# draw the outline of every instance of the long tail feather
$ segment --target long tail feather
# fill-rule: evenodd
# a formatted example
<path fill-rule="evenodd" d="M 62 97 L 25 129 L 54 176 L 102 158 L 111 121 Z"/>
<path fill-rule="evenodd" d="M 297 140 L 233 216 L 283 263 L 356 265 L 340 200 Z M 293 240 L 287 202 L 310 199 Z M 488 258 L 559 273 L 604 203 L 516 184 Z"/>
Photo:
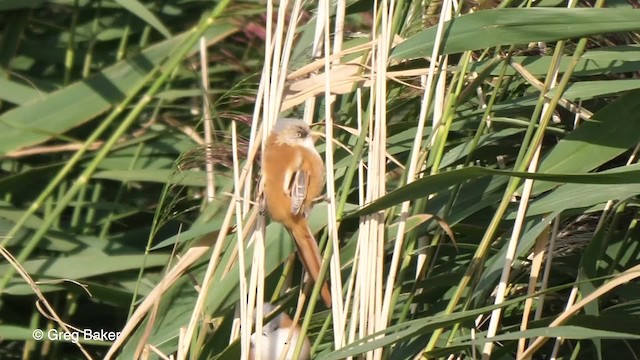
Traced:
<path fill-rule="evenodd" d="M 302 220 L 292 226 L 290 230 L 297 248 L 298 256 L 306 270 L 311 276 L 314 282 L 318 281 L 322 261 L 318 246 L 305 220 Z M 321 291 L 321 296 L 326 307 L 330 308 L 332 303 L 332 298 L 328 284 L 324 281 Z"/>

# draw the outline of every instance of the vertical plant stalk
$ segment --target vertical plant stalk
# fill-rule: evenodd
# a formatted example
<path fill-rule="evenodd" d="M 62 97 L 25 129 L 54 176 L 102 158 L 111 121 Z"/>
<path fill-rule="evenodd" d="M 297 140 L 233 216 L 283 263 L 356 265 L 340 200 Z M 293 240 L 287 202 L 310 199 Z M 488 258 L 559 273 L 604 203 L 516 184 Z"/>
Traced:
<path fill-rule="evenodd" d="M 71 17 L 71 22 L 69 28 L 69 37 L 67 43 L 67 48 L 65 54 L 64 68 L 63 83 L 65 85 L 69 83 L 71 78 L 71 73 L 73 69 L 73 65 L 75 54 L 75 36 L 79 13 L 79 0 L 74 0 L 72 16 Z"/>
<path fill-rule="evenodd" d="M 548 225 L 536 239 L 533 252 L 533 258 L 531 262 L 531 268 L 527 290 L 527 297 L 523 304 L 522 318 L 520 326 L 520 331 L 528 330 L 529 318 L 534 301 L 533 297 L 537 286 L 546 248 L 549 243 L 549 229 Z M 524 351 L 526 339 L 524 338 L 518 339 L 517 353 L 517 357 L 521 356 L 523 351 Z M 557 217 L 554 221 L 554 226 L 557 222 Z"/>
<path fill-rule="evenodd" d="M 524 188 L 519 204 L 515 222 L 512 231 L 507 248 L 505 259 L 496 293 L 494 304 L 500 304 L 504 302 L 510 274 L 512 264 L 515 258 L 518 243 L 520 238 L 533 185 L 533 180 L 525 179 Z M 495 336 L 497 332 L 502 312 L 501 308 L 493 309 L 490 319 L 487 335 L 488 339 Z M 531 173 L 536 172 L 542 144 L 538 144 L 534 157 L 526 170 Z M 494 342 L 488 341 L 483 348 L 483 359 L 488 360 L 491 354 Z M 553 109 L 546 110 L 553 112 Z"/>
<path fill-rule="evenodd" d="M 162 225 L 158 225 L 162 222 L 162 215 L 161 210 L 163 207 L 164 202 L 167 197 L 168 190 L 170 186 L 167 182 L 163 188 L 161 195 L 160 201 L 155 211 L 151 226 L 151 230 L 149 234 L 145 248 L 145 255 L 139 269 L 136 283 L 131 298 L 127 319 L 130 319 L 135 308 L 135 306 L 138 301 L 138 296 L 144 273 L 148 256 L 151 251 L 152 242 L 155 237 L 156 230 Z M 130 164 L 129 169 L 133 169 L 143 149 L 143 145 L 141 142 L 136 150 L 136 154 L 133 160 Z M 120 197 L 126 184 L 122 184 L 118 190 L 118 194 Z M 169 263 L 165 270 L 165 277 L 170 265 Z M 154 306 L 154 314 L 157 310 L 157 302 Z M 146 327 L 151 327 L 150 322 L 148 322 Z M 106 232 L 106 227 L 102 229 Z M 177 248 L 174 246 L 173 251 Z"/>
<path fill-rule="evenodd" d="M 211 286 L 211 281 L 222 251 L 222 246 L 227 233 L 230 228 L 231 220 L 235 208 L 232 203 L 228 208 L 222 223 L 220 231 L 214 242 L 214 247 L 198 298 L 189 325 L 193 326 L 190 337 L 191 339 L 195 330 L 195 326 L 204 307 L 204 302 L 206 299 L 206 295 Z M 160 292 L 169 285 L 189 266 L 209 249 L 210 245 L 205 245 L 191 256 L 185 255 L 169 274 L 167 278 L 166 284 L 160 284 L 153 290 L 154 294 L 158 288 Z M 243 183 L 247 177 L 249 164 L 255 158 L 259 144 L 250 150 L 248 156 L 248 160 L 240 176 L 239 184 Z M 186 341 L 186 337 L 189 330 L 188 327 L 181 340 L 179 352 L 188 351 L 190 341 Z M 135 324 L 130 325 L 128 322 L 126 331 L 131 332 Z M 116 341 L 110 350 L 111 356 L 115 351 Z M 248 223 L 252 222 L 253 214 L 257 212 L 256 210 L 249 219 Z M 259 128 L 258 134 L 261 134 L 263 128 Z M 143 309 L 143 305 L 140 305 L 139 309 Z M 187 356 L 184 353 L 178 356 Z M 121 334 L 125 334 L 124 328 Z M 182 261 L 188 257 L 190 259 Z M 145 303 L 147 309 L 149 305 Z M 147 298 L 151 297 L 150 293 Z M 120 341 L 117 345 L 121 345 Z"/>
<path fill-rule="evenodd" d="M 553 221 L 552 232 L 546 254 L 545 269 L 544 267 L 540 291 L 544 292 L 547 288 L 549 278 L 554 255 L 555 244 L 557 240 L 559 231 L 560 219 L 558 215 Z M 536 311 L 534 315 L 534 320 L 539 320 L 542 316 L 542 312 L 544 307 L 545 295 L 543 292 L 538 298 L 538 302 L 536 307 Z"/>
<path fill-rule="evenodd" d="M 265 129 L 270 128 L 269 124 L 274 124 L 277 120 L 281 105 L 283 89 L 287 74 L 286 69 L 288 69 L 292 45 L 296 34 L 296 28 L 300 17 L 301 1 L 296 0 L 291 7 L 288 27 L 285 33 L 285 27 L 289 5 L 288 1 L 283 1 L 279 5 L 275 32 L 271 32 L 273 15 L 273 3 L 269 0 L 267 15 L 267 46 L 268 50 L 265 54 L 265 65 L 263 69 L 263 76 L 261 80 L 264 84 L 265 92 L 262 100 L 265 105 L 262 109 L 263 113 L 263 124 L 267 124 Z M 255 293 L 256 305 L 256 333 L 262 333 L 262 326 L 264 295 L 264 280 L 266 276 L 264 268 L 265 249 L 264 245 L 265 233 L 264 217 L 261 217 L 259 229 L 254 234 L 254 261 L 252 267 L 251 278 L 254 285 L 250 284 L 249 289 L 249 311 L 247 315 L 249 322 L 252 317 L 252 310 Z M 255 352 L 260 355 L 262 343 L 262 338 L 258 337 L 255 346 Z M 263 134 L 263 145 L 268 134 L 267 130 Z M 256 106 L 256 112 L 260 109 Z M 288 333 L 290 339 L 292 334 Z"/>
<path fill-rule="evenodd" d="M 105 218 L 104 218 L 102 227 L 100 228 L 99 238 L 106 238 L 112 223 L 116 218 L 116 214 L 114 210 L 111 210 Z M 139 159 L 144 148 L 142 143 L 139 143 L 132 157 L 132 160 L 128 166 L 127 170 L 132 171 L 136 163 Z M 121 183 L 119 187 L 114 198 L 114 203 L 119 203 L 123 196 L 125 189 L 128 185 L 127 181 Z"/>
<path fill-rule="evenodd" d="M 327 232 L 328 238 L 318 279 L 324 279 L 329 268 L 331 269 L 330 279 L 332 299 L 332 308 L 333 342 L 336 349 L 341 348 L 345 343 L 345 322 L 346 314 L 342 297 L 342 281 L 340 271 L 340 261 L 339 244 L 337 230 L 338 226 L 337 219 L 338 211 L 336 203 L 336 195 L 334 173 L 333 146 L 333 112 L 336 96 L 330 92 L 332 82 L 331 75 L 331 64 L 340 64 L 340 57 L 336 56 L 334 61 L 330 62 L 331 52 L 330 5 L 329 1 L 319 1 L 314 38 L 314 54 L 318 56 L 323 55 L 324 62 L 325 82 L 324 105 L 325 115 L 325 156 L 327 196 L 329 203 L 327 207 Z M 333 54 L 337 54 L 341 52 L 342 41 L 346 3 L 342 0 L 336 2 Z M 315 301 L 319 294 L 323 282 L 319 280 L 315 283 L 305 320 L 310 319 Z M 310 120 L 314 113 L 315 99 L 311 98 L 305 101 L 305 120 Z M 307 326 L 303 325 L 303 333 L 307 331 Z M 295 355 L 298 349 L 302 344 L 296 347 Z"/>
<path fill-rule="evenodd" d="M 96 221 L 96 216 L 97 212 L 95 207 L 90 206 L 87 210 L 84 220 L 84 224 L 83 231 L 84 234 L 91 234 L 91 224 L 94 224 Z M 94 186 L 90 202 L 92 204 L 96 204 L 100 201 L 103 190 L 102 183 L 98 182 Z"/>
<path fill-rule="evenodd" d="M 245 274 L 246 265 L 245 267 L 244 236 L 244 228 L 242 220 L 243 211 L 241 207 L 241 202 L 236 199 L 235 204 L 237 248 L 238 254 L 238 261 L 240 301 L 240 318 L 245 320 L 247 311 L 247 302 L 243 300 L 247 299 L 247 284 Z M 240 173 L 239 168 L 240 160 L 238 157 L 238 151 L 237 140 L 238 136 L 236 122 L 235 120 L 231 122 L 232 140 L 233 172 L 234 183 L 240 184 Z M 250 337 L 242 336 L 241 341 L 241 360 L 249 357 Z M 240 200 L 240 188 L 234 186 L 234 197 Z M 232 334 L 233 340 L 237 334 Z"/>
<path fill-rule="evenodd" d="M 370 202 L 384 195 L 386 176 L 386 152 L 386 71 L 388 52 L 388 38 L 387 29 L 389 22 L 389 5 L 387 1 L 380 1 L 374 8 L 374 20 L 372 30 L 372 47 L 370 58 L 372 72 L 369 102 L 365 117 L 365 122 L 370 134 L 368 149 L 369 160 L 365 193 L 365 202 Z M 357 241 L 357 246 L 359 250 L 356 276 L 353 309 L 351 314 L 357 314 L 357 328 L 350 331 L 356 333 L 355 338 L 361 338 L 374 333 L 381 324 L 381 319 L 383 296 L 383 253 L 385 216 L 383 211 L 361 218 Z M 373 359 L 381 355 L 381 349 L 366 352 L 366 359 Z"/>
<path fill-rule="evenodd" d="M 491 61 L 491 65 L 482 72 L 487 72 L 487 74 L 480 74 L 480 78 L 484 78 L 498 62 L 503 62 L 503 64 L 494 85 L 494 91 L 491 92 L 488 103 L 484 99 L 481 89 L 476 82 L 477 78 L 472 81 L 469 85 L 469 89 L 478 85 L 476 89 L 479 98 L 480 108 L 484 110 L 483 114 L 469 147 L 469 151 L 465 159 L 464 166 L 470 166 L 473 154 L 477 147 L 486 127 L 490 126 L 491 116 L 493 106 L 500 95 L 508 65 L 508 59 L 510 59 L 510 54 L 514 47 L 513 44 L 507 52 L 507 56 L 504 60 L 499 56 L 495 56 Z M 448 217 L 455 201 L 461 189 L 461 185 L 457 184 L 444 209 L 443 214 Z M 446 343 L 450 344 L 460 324 L 455 324 Z M 457 90 L 456 101 L 459 102 L 466 96 Z M 464 69 L 463 74 L 466 74 L 466 68 L 469 63 L 469 58 L 462 60 Z M 437 244 L 440 232 L 434 237 L 433 244 Z M 475 346 L 473 349 L 475 359 Z M 437 161 L 441 157 L 436 157 Z"/>
<path fill-rule="evenodd" d="M 105 157 L 108 152 L 118 139 L 134 121 L 139 113 L 153 98 L 155 94 L 169 77 L 172 70 L 176 68 L 190 49 L 198 40 L 207 27 L 216 21 L 229 4 L 230 0 L 222 0 L 211 12 L 208 17 L 205 18 L 195 27 L 190 36 L 172 55 L 161 69 L 160 75 L 152 85 L 145 95 L 134 108 L 109 140 L 105 144 L 97 156 L 93 166 L 89 166 L 80 179 L 87 181 L 99 162 Z M 130 320 L 122 332 L 122 336 L 117 339 L 107 353 L 105 357 L 107 359 L 114 355 L 118 348 L 124 341 L 126 336 L 125 329 L 129 332 L 133 330 L 137 322 Z M 163 286 L 153 288 L 160 292 L 164 291 Z M 172 274 L 177 277 L 181 272 L 172 272 Z M 217 242 L 216 247 L 221 247 L 221 241 Z M 220 236 L 224 236 L 224 231 L 220 231 Z M 146 311 L 144 309 L 138 313 L 142 313 Z M 181 264 L 179 263 L 174 270 Z"/>
<path fill-rule="evenodd" d="M 146 76 L 126 98 L 100 124 L 97 128 L 65 164 L 64 166 L 48 184 L 38 197 L 25 212 L 23 216 L 16 222 L 6 235 L 7 239 L 2 242 L 0 246 L 5 246 L 9 238 L 13 237 L 50 196 L 58 185 L 64 184 L 66 177 L 90 147 L 112 124 L 122 113 L 149 81 L 160 74 L 162 67 L 158 66 Z M 19 262 L 25 261 L 52 225 L 57 221 L 57 217 L 64 209 L 79 189 L 86 183 L 97 166 L 106 156 L 118 139 L 134 121 L 141 110 L 151 100 L 150 96 L 139 102 L 134 111 L 116 131 L 114 135 L 104 144 L 91 164 L 76 181 L 63 198 L 59 200 L 57 206 L 45 218 L 40 227 L 21 251 L 17 258 Z M 0 280 L 0 293 L 2 292 L 15 273 L 12 269 L 9 269 Z"/>
<path fill-rule="evenodd" d="M 282 86 L 277 85 L 284 82 L 285 75 L 278 75 L 278 70 L 287 68 L 288 55 L 293 37 L 295 33 L 291 27 L 286 40 L 286 51 L 281 50 L 282 44 L 282 34 L 286 17 L 286 11 L 288 7 L 286 3 L 280 3 L 276 33 L 272 34 L 271 29 L 273 4 L 270 0 L 267 5 L 268 9 L 267 22 L 267 49 L 264 69 L 260 89 L 264 89 L 263 96 L 259 96 L 254 114 L 254 123 L 257 121 L 262 97 L 266 106 L 262 108 L 264 115 L 264 122 L 267 124 L 275 122 L 279 107 L 275 105 L 277 99 L 281 98 Z M 243 340 L 245 349 L 248 348 L 251 324 L 253 317 L 253 306 L 256 305 L 256 332 L 261 332 L 262 324 L 262 306 L 264 294 L 264 240 L 262 231 L 254 232 L 254 257 L 247 301 L 247 311 L 241 311 L 241 325 L 247 331 L 242 334 L 246 336 Z M 208 265 L 203 282 L 202 290 L 198 297 L 191 320 L 180 345 L 179 358 L 186 357 L 199 315 L 204 309 L 204 300 L 210 286 L 212 275 L 216 268 L 219 255 L 219 245 L 217 243 Z M 252 132 L 252 141 L 261 136 L 266 138 L 267 134 L 266 128 L 265 131 Z M 271 79 L 283 79 L 280 81 L 267 81 L 269 69 L 272 74 Z M 299 11 L 299 0 L 294 7 L 294 15 Z M 256 354 L 260 353 L 260 340 L 256 344 Z M 260 142 L 254 142 L 254 156 Z M 251 169 L 251 161 L 247 162 L 245 169 Z M 229 206 L 227 217 L 231 215 L 233 207 Z M 246 177 L 241 176 L 241 181 L 245 181 Z M 275 59 L 272 66 L 271 56 Z M 299 16 L 295 15 L 291 17 L 295 19 Z M 270 41 L 275 38 L 273 45 Z M 247 171 L 242 174 L 246 175 Z"/>
<path fill-rule="evenodd" d="M 267 50 L 265 54 L 265 65 L 263 69 L 263 76 L 261 80 L 266 82 L 264 96 L 262 100 L 265 105 L 262 109 L 263 113 L 263 125 L 267 123 L 263 137 L 264 145 L 271 124 L 275 123 L 278 117 L 282 95 L 282 91 L 287 69 L 290 50 L 298 17 L 300 1 L 298 0 L 294 6 L 288 31 L 283 41 L 283 37 L 286 20 L 286 13 L 289 6 L 288 1 L 279 2 L 275 31 L 272 31 L 273 25 L 273 2 L 268 0 L 267 23 Z M 249 287 L 248 309 L 247 318 L 243 323 L 250 324 L 252 319 L 256 320 L 255 333 L 262 333 L 263 319 L 264 287 L 265 272 L 264 268 L 265 248 L 264 242 L 265 234 L 264 217 L 261 216 L 259 230 L 253 234 L 254 248 L 254 256 Z M 262 344 L 262 337 L 257 337 L 254 352 L 260 356 Z M 253 313 L 254 302 L 256 306 L 256 313 L 254 318 Z M 271 75 L 267 75 L 270 69 Z M 248 325 L 245 329 L 251 329 Z"/>
<path fill-rule="evenodd" d="M 325 156 L 327 197 L 329 201 L 327 208 L 327 235 L 328 239 L 322 260 L 322 264 L 318 278 L 314 285 L 309 302 L 305 318 L 303 322 L 301 336 L 305 336 L 312 316 L 315 303 L 318 298 L 328 269 L 331 268 L 330 280 L 332 300 L 332 308 L 333 342 L 336 349 L 341 348 L 345 343 L 345 314 L 342 296 L 342 280 L 340 272 L 340 258 L 338 237 L 337 208 L 335 198 L 335 188 L 333 150 L 333 108 L 336 96 L 331 94 L 331 64 L 338 64 L 340 60 L 339 56 L 331 63 L 331 35 L 330 6 L 329 1 L 319 1 L 317 9 L 316 23 L 312 53 L 314 57 L 323 56 L 325 76 L 324 80 Z M 345 11 L 346 4 L 341 0 L 336 3 L 336 14 L 335 33 L 333 51 L 335 55 L 341 51 Z M 313 115 L 315 106 L 315 99 L 311 98 L 305 101 L 305 121 L 310 122 Z M 299 342 L 294 350 L 294 357 L 299 356 L 303 344 Z"/>
<path fill-rule="evenodd" d="M 126 17 L 126 23 L 124 27 L 123 33 L 120 39 L 117 52 L 116 53 L 116 61 L 123 60 L 126 55 L 126 50 L 129 42 L 129 38 L 131 33 L 131 18 L 132 16 L 130 12 L 127 12 Z"/>
<path fill-rule="evenodd" d="M 595 232 L 596 234 L 600 233 L 605 225 L 606 219 L 612 210 L 614 203 L 611 199 L 605 205 L 602 213 L 596 226 Z M 573 305 L 578 297 L 578 285 L 574 285 L 567 300 L 565 307 L 565 313 Z M 560 346 L 564 342 L 564 338 L 558 337 L 555 340 L 551 356 L 552 359 L 556 357 L 559 351 Z M 640 150 L 640 143 L 634 149 L 631 155 L 625 165 L 628 166 L 636 162 L 638 154 Z M 581 274 L 578 274 L 576 281 L 580 281 Z M 618 263 L 619 258 L 616 258 L 613 263 Z M 551 245 L 548 256 L 551 257 Z M 542 304 L 539 304 L 540 309 Z"/>
<path fill-rule="evenodd" d="M 566 322 L 566 321 L 591 302 L 596 300 L 603 295 L 622 285 L 640 277 L 640 265 L 637 265 L 621 273 L 615 278 L 595 289 L 592 293 L 585 297 L 574 305 L 569 307 L 565 312 L 549 324 L 550 328 L 560 326 Z M 521 360 L 530 360 L 534 354 L 548 339 L 549 337 L 539 336 L 532 343 L 523 354 Z"/>
<path fill-rule="evenodd" d="M 22 266 L 5 247 L 0 245 L 0 255 L 12 266 L 10 267 L 19 273 L 19 274 L 31 288 L 41 304 L 48 312 L 45 316 L 52 319 L 66 332 L 71 332 L 72 330 L 58 315 L 54 309 L 40 290 L 37 285 Z M 80 342 L 77 342 L 76 345 L 87 359 L 93 359 L 84 348 Z"/>
<path fill-rule="evenodd" d="M 209 98 L 210 83 L 208 69 L 208 54 L 206 40 L 203 35 L 199 40 L 200 56 L 201 83 L 203 95 L 202 107 L 204 119 L 205 157 L 206 181 L 206 186 L 207 202 L 211 202 L 215 197 L 215 176 L 212 150 L 213 142 L 213 130 L 212 105 Z"/>
<path fill-rule="evenodd" d="M 101 9 L 102 2 L 100 0 L 96 2 L 96 9 L 94 17 L 92 24 L 91 31 L 90 35 L 91 35 L 88 45 L 87 52 L 84 61 L 82 72 L 82 77 L 87 78 L 91 73 L 91 67 L 93 60 L 93 55 L 95 47 L 98 32 L 99 28 L 99 24 Z"/>
<path fill-rule="evenodd" d="M 333 185 L 332 162 L 329 164 L 330 151 L 332 144 L 332 136 L 330 137 L 332 122 L 331 108 L 335 98 L 327 91 L 330 87 L 330 67 L 329 63 L 330 49 L 330 39 L 328 35 L 330 31 L 329 4 L 327 0 L 319 0 L 317 7 L 316 23 L 312 48 L 312 57 L 324 56 L 325 80 L 325 141 L 326 145 L 325 154 L 327 196 L 330 200 L 327 208 L 328 230 L 329 239 L 322 260 L 318 279 L 314 284 L 300 332 L 299 338 L 306 337 L 315 306 L 328 268 L 328 258 L 331 253 L 333 245 L 331 240 L 333 236 L 331 226 L 331 214 L 334 198 L 330 189 Z M 341 299 L 336 302 L 337 296 L 334 283 L 335 279 L 331 279 L 332 309 L 333 330 L 338 335 L 334 337 L 334 347 L 339 348 L 342 344 L 341 337 L 342 329 L 336 322 L 340 322 L 335 314 L 340 314 Z M 305 100 L 304 117 L 304 122 L 312 122 L 315 108 L 315 97 Z M 298 358 L 301 354 L 303 343 L 298 341 L 293 353 L 293 358 Z"/>
<path fill-rule="evenodd" d="M 516 217 L 508 245 L 505 260 L 496 293 L 494 304 L 500 304 L 504 302 L 512 266 L 526 215 L 526 212 L 534 182 L 532 179 L 526 179 L 524 183 L 524 189 L 520 200 Z M 559 70 L 559 60 L 564 48 L 562 41 L 557 44 L 551 67 L 547 75 L 547 85 L 543 88 L 548 90 L 541 93 L 541 96 L 544 100 L 540 122 L 547 116 L 552 116 L 555 108 L 549 107 L 549 100 L 545 98 L 547 91 L 553 89 L 557 81 Z M 502 308 L 498 308 L 492 311 L 491 317 L 487 333 L 487 339 L 495 336 L 497 332 L 502 312 Z M 541 143 L 539 143 L 536 148 L 532 159 L 527 168 L 527 172 L 536 173 L 541 150 Z M 483 351 L 483 359 L 489 359 L 493 346 L 493 342 L 486 342 Z M 526 322 L 524 318 L 520 324 L 526 328 Z M 533 276 L 534 269 L 533 266 L 531 270 Z"/>
<path fill-rule="evenodd" d="M 454 311 L 462 297 L 464 291 L 470 283 L 472 277 L 479 271 L 494 236 L 507 208 L 512 196 L 520 183 L 519 179 L 512 178 L 509 183 L 501 201 L 463 277 L 457 287 L 444 312 L 446 314 L 450 314 Z M 531 142 L 525 142 L 530 146 L 526 147 L 527 151 L 520 156 L 516 162 L 516 171 L 521 171 L 529 165 L 537 148 L 541 142 L 546 128 L 554 112 L 550 111 L 545 114 L 540 121 L 538 128 Z M 588 39 L 582 38 L 578 43 L 574 53 L 570 62 L 558 85 L 558 89 L 549 103 L 549 107 L 553 109 L 557 106 L 578 62 L 584 51 Z M 439 337 L 442 333 L 444 329 L 438 329 L 433 333 L 425 351 L 429 351 L 434 348 Z M 542 96 L 531 119 L 537 118 L 541 107 L 541 102 L 545 100 Z M 550 81 L 550 76 L 547 76 L 547 80 Z"/>
<path fill-rule="evenodd" d="M 387 110 L 387 67 L 392 35 L 392 21 L 395 8 L 395 0 L 388 1 L 382 0 L 379 7 L 380 25 L 379 30 L 374 32 L 377 39 L 371 68 L 376 70 L 372 79 L 375 92 L 373 107 L 373 123 L 372 150 L 370 180 L 373 185 L 369 200 L 376 200 L 386 194 L 386 172 L 387 122 L 386 116 Z M 373 304 L 368 305 L 373 308 L 374 317 L 368 319 L 368 322 L 373 322 L 373 327 L 369 327 L 375 332 L 380 331 L 387 327 L 386 319 L 383 313 L 384 304 L 383 287 L 384 259 L 385 255 L 384 246 L 386 235 L 384 210 L 369 217 L 372 233 L 375 234 L 370 254 L 374 255 L 371 262 L 372 272 L 374 278 L 368 290 L 373 294 Z M 379 360 L 383 357 L 382 348 L 378 348 L 372 352 L 373 359 Z M 360 241 L 367 241 L 363 237 Z"/>
<path fill-rule="evenodd" d="M 336 96 L 330 93 L 331 84 L 329 55 L 330 55 L 330 26 L 329 18 L 326 19 L 325 41 L 325 116 L 326 124 L 325 129 L 326 149 L 325 147 L 327 174 L 327 195 L 330 199 L 328 209 L 328 232 L 329 240 L 325 250 L 324 263 L 331 255 L 331 272 L 330 281 L 332 288 L 333 302 L 332 311 L 333 317 L 334 345 L 337 350 L 346 344 L 346 321 L 347 315 L 342 296 L 343 292 L 341 271 L 339 240 L 337 231 L 339 226 L 337 221 L 338 211 L 336 200 L 335 178 L 333 151 L 333 112 Z M 346 0 L 337 0 L 336 5 L 335 20 L 333 36 L 333 54 L 339 54 L 342 50 L 346 9 Z M 336 57 L 332 64 L 337 65 L 341 62 L 340 57 Z M 320 272 L 320 278 L 324 279 L 324 272 Z M 321 284 L 315 284 L 319 291 Z M 324 9 L 329 10 L 329 2 Z"/>
<path fill-rule="evenodd" d="M 419 173 L 418 162 L 422 147 L 422 143 L 426 120 L 429 110 L 432 105 L 432 97 L 435 91 L 434 83 L 434 79 L 438 71 L 439 65 L 441 58 L 439 54 L 440 46 L 443 39 L 444 28 L 443 26 L 445 17 L 441 16 L 438 25 L 430 62 L 428 75 L 423 75 L 421 81 L 424 86 L 424 91 L 416 131 L 416 135 L 413 143 L 409 160 L 409 164 L 406 175 L 406 184 L 409 184 L 419 178 L 418 171 Z M 382 311 L 383 320 L 386 324 L 391 315 L 392 303 L 391 299 L 395 285 L 399 269 L 400 261 L 403 255 L 404 240 L 406 225 L 406 221 L 409 214 L 410 201 L 402 202 L 400 213 L 400 217 L 394 243 L 393 253 L 385 287 L 384 303 L 384 307 Z"/>
<path fill-rule="evenodd" d="M 108 154 L 125 131 L 132 125 L 146 105 L 152 100 L 153 96 L 166 81 L 173 69 L 177 67 L 181 61 L 180 54 L 185 54 L 190 50 L 190 46 L 177 47 L 175 52 L 162 64 L 158 65 L 147 74 L 111 112 L 98 126 L 82 145 L 65 163 L 52 180 L 48 182 L 45 188 L 13 226 L 6 235 L 7 238 L 0 245 L 6 246 L 8 240 L 20 231 L 30 217 L 44 205 L 48 208 L 43 223 L 25 245 L 17 258 L 20 262 L 26 260 L 52 226 L 57 226 L 58 216 L 68 204 L 79 189 L 86 184 L 98 165 Z M 78 178 L 71 188 L 67 189 L 66 178 L 100 136 L 104 134 L 122 114 L 145 87 L 151 83 L 151 87 L 112 135 L 99 150 L 95 158 Z M 0 280 L 0 291 L 1 293 L 15 273 L 13 269 L 9 269 Z M 50 197 L 57 187 L 59 192 L 65 195 L 56 203 L 57 207 L 53 209 L 53 203 Z M 194 31 L 202 33 L 206 28 L 194 28 Z"/>
<path fill-rule="evenodd" d="M 271 64 L 271 58 L 273 49 L 272 38 L 273 1 L 269 0 L 267 4 L 266 18 L 265 55 L 264 63 L 253 113 L 249 142 L 249 149 L 253 149 L 252 153 L 248 158 L 243 171 L 245 176 L 240 175 L 240 180 L 236 182 L 243 192 L 245 198 L 251 198 L 253 186 L 253 161 L 258 148 L 265 143 L 268 135 L 268 131 L 264 130 L 264 122 L 259 122 L 261 112 L 264 118 L 263 100 L 267 98 L 270 92 L 269 81 L 269 71 Z M 240 319 L 234 319 L 234 322 L 238 322 L 242 330 L 247 329 L 251 329 L 253 318 L 253 307 L 249 305 L 249 300 L 248 285 L 246 279 L 246 273 L 241 274 L 242 281 L 245 285 L 245 291 L 241 293 L 240 306 Z M 251 331 L 241 331 L 241 356 L 248 356 L 250 344 Z M 262 318 L 257 319 L 256 333 L 262 328 Z M 264 216 L 259 214 L 259 220 L 260 224 L 264 224 Z M 265 232 L 264 226 L 260 226 L 258 231 Z M 243 210 L 248 210 L 248 204 L 244 206 Z M 234 333 L 232 332 L 230 342 L 234 337 Z M 239 246 L 244 246 L 239 239 Z M 262 305 L 258 311 L 262 312 Z"/>
<path fill-rule="evenodd" d="M 362 91 L 359 87 L 356 91 L 356 112 L 357 116 L 356 121 L 359 135 L 354 148 L 352 160 L 344 177 L 341 188 L 342 189 L 341 196 L 338 206 L 338 217 L 342 214 L 353 179 L 357 169 L 358 179 L 358 203 L 361 207 L 365 202 L 365 190 L 364 167 L 363 155 L 368 127 L 363 129 L 362 95 Z M 358 272 L 360 265 L 361 243 L 357 240 L 351 271 L 348 277 L 349 280 L 344 308 L 345 314 L 350 308 L 352 309 L 349 323 L 345 324 L 348 335 L 347 344 L 355 341 L 357 326 L 359 319 L 359 303 L 360 299 L 359 284 L 357 280 L 361 276 Z M 363 222 L 359 223 L 359 232 L 365 232 Z"/>

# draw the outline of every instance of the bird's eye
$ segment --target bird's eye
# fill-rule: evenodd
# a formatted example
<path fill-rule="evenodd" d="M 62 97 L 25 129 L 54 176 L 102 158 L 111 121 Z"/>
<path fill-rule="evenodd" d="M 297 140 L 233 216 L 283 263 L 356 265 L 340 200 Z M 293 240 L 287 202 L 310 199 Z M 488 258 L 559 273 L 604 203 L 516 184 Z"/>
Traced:
<path fill-rule="evenodd" d="M 298 138 L 302 138 L 303 137 L 303 133 L 301 132 L 297 132 L 296 135 Z"/>

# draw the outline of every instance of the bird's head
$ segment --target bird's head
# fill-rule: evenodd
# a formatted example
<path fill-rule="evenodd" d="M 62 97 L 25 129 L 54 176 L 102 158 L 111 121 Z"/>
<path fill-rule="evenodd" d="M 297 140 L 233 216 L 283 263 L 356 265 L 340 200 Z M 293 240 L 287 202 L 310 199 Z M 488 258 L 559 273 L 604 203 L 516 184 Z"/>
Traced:
<path fill-rule="evenodd" d="M 278 314 L 278 315 L 268 322 L 263 325 L 263 334 L 268 334 L 272 333 L 278 329 L 280 325 L 282 314 Z M 267 316 L 271 314 L 276 310 L 276 306 L 272 304 L 265 302 L 263 305 L 263 315 Z M 254 314 L 254 321 L 256 321 L 255 316 L 258 314 Z"/>
<path fill-rule="evenodd" d="M 269 322 L 263 323 L 262 332 L 262 336 L 269 336 L 274 333 L 280 329 L 288 329 L 291 325 L 291 319 L 283 312 L 281 312 L 276 315 Z M 266 320 L 267 317 L 271 317 L 277 308 L 275 305 L 265 302 L 263 305 L 263 314 Z M 256 315 L 254 312 L 254 321 L 256 321 Z"/>
<path fill-rule="evenodd" d="M 280 118 L 275 124 L 271 132 L 276 135 L 278 143 L 293 146 L 300 146 L 314 148 L 310 127 L 303 121 L 299 119 L 289 118 Z"/>

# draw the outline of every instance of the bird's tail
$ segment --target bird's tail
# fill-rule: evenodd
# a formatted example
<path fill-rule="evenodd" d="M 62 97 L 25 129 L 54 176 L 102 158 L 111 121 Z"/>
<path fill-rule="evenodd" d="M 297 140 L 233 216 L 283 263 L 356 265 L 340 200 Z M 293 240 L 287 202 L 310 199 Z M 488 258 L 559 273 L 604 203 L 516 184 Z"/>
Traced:
<path fill-rule="evenodd" d="M 319 278 L 322 261 L 317 243 L 311 232 L 305 219 L 301 219 L 301 221 L 298 221 L 290 230 L 296 246 L 299 258 L 306 270 L 310 275 L 315 283 Z M 330 308 L 332 303 L 332 299 L 329 287 L 326 282 L 323 282 L 321 290 L 321 296 L 326 307 Z"/>

